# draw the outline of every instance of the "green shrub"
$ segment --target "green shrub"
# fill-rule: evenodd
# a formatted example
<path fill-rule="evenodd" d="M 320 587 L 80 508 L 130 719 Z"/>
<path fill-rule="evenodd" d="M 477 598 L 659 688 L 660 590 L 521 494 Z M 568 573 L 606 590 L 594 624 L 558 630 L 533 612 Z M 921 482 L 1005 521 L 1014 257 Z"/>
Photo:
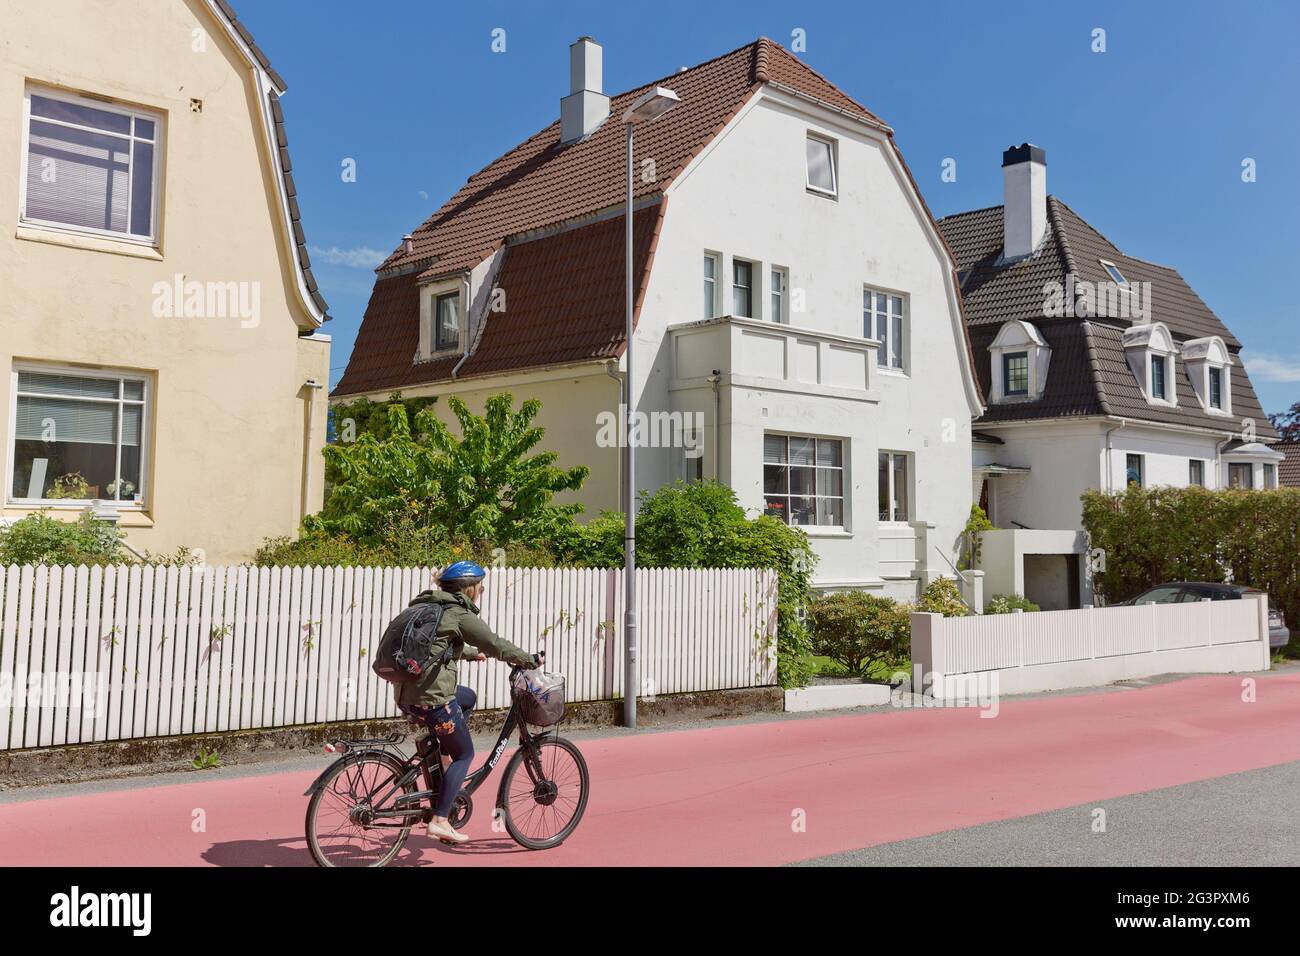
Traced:
<path fill-rule="evenodd" d="M 1018 594 L 1010 595 L 995 595 L 986 605 L 984 614 L 1008 614 L 1017 609 L 1026 612 L 1036 612 L 1042 609 L 1033 602 Z"/>
<path fill-rule="evenodd" d="M 981 532 L 996 529 L 982 508 L 977 504 L 973 504 L 962 536 L 963 551 L 961 566 L 964 571 L 978 567 L 981 551 Z"/>
<path fill-rule="evenodd" d="M 808 618 L 814 652 L 832 660 L 852 676 L 886 680 L 910 660 L 910 608 L 887 597 L 871 595 L 862 590 L 819 595 L 808 604 Z"/>
<path fill-rule="evenodd" d="M 642 498 L 637 519 L 637 566 L 642 567 L 667 567 L 772 568 L 778 573 L 778 623 L 777 646 L 778 682 L 786 688 L 808 684 L 814 672 L 810 636 L 804 618 L 815 555 L 804 532 L 770 516 L 747 517 L 731 488 L 709 481 L 688 483 L 679 481 Z M 623 567 L 624 516 L 607 511 L 596 519 L 556 537 L 556 553 L 560 562 L 589 567 Z"/>
<path fill-rule="evenodd" d="M 128 553 L 122 546 L 123 532 L 111 524 L 95 521 L 87 510 L 74 522 L 61 521 L 39 511 L 7 526 L 0 526 L 0 564 L 47 564 L 64 565 L 121 563 Z"/>
<path fill-rule="evenodd" d="M 941 614 L 947 617 L 958 617 L 972 614 L 971 610 L 963 600 L 955 580 L 948 578 L 937 578 L 924 588 L 914 609 L 919 612 Z"/>
<path fill-rule="evenodd" d="M 1248 490 L 1131 486 L 1118 494 L 1090 490 L 1083 495 L 1083 524 L 1097 558 L 1093 573 L 1094 592 L 1110 604 L 1127 600 L 1156 584 L 1180 580 L 1227 581 L 1264 589 L 1292 622 L 1300 620 L 1300 489 Z"/>

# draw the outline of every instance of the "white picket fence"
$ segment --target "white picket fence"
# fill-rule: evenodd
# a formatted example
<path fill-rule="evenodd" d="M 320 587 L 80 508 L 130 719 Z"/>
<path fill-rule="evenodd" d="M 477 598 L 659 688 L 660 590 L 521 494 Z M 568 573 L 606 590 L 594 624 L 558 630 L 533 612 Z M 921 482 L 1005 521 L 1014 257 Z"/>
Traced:
<path fill-rule="evenodd" d="M 1128 678 L 1178 672 L 1225 672 L 1269 668 L 1269 638 L 1264 597 L 1238 600 L 1132 606 L 958 617 L 918 613 L 911 614 L 913 671 L 932 683 L 936 697 L 958 697 L 965 676 L 997 674 L 1004 692 L 1025 692 L 1105 683 Z"/>
<path fill-rule="evenodd" d="M 0 750 L 397 716 L 390 686 L 373 675 L 369 663 L 385 626 L 431 579 L 431 569 L 213 567 L 185 568 L 12 566 L 0 569 Z M 770 685 L 775 683 L 776 573 L 768 570 L 639 569 L 641 696 Z M 482 618 L 496 632 L 527 650 L 547 650 L 547 669 L 566 675 L 569 701 L 611 699 L 623 696 L 622 571 L 500 568 L 489 571 Z M 481 708 L 508 706 L 507 666 L 492 661 L 462 664 L 461 680 L 477 691 Z"/>

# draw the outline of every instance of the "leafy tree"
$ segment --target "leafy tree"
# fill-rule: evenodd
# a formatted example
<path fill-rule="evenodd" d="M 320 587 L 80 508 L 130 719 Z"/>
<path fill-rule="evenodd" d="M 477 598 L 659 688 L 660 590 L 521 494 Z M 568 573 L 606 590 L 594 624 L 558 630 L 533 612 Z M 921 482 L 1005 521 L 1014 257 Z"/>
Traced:
<path fill-rule="evenodd" d="M 386 404 L 387 430 L 371 427 L 350 443 L 327 446 L 324 453 L 334 480 L 323 511 L 303 522 L 308 535 L 345 536 L 373 549 L 393 540 L 393 533 L 425 528 L 450 541 L 489 541 L 501 546 L 517 542 L 544 541 L 563 530 L 581 510 L 580 504 L 551 505 L 554 494 L 580 488 L 589 472 L 585 465 L 566 470 L 555 467 L 556 453 L 529 454 L 545 434 L 533 421 L 542 406 L 535 400 L 525 401 L 516 411 L 512 395 L 503 393 L 488 398 L 484 416 L 474 416 L 458 397 L 449 397 L 448 403 L 463 432 L 460 439 L 425 406 L 416 414 L 413 430 L 404 403 Z"/>
<path fill-rule="evenodd" d="M 433 406 L 438 400 L 437 396 L 404 398 L 399 390 L 393 393 L 386 402 L 376 402 L 364 397 L 350 402 L 339 402 L 331 406 L 329 436 L 331 442 L 350 443 L 365 434 L 370 434 L 382 441 L 391 437 L 389 406 L 396 404 L 403 406 L 410 422 L 423 409 Z"/>
<path fill-rule="evenodd" d="M 436 452 L 432 460 L 432 476 L 437 492 L 430 504 L 431 519 L 454 535 L 504 544 L 519 541 L 546 541 L 583 510 L 581 504 L 551 505 L 555 493 L 579 490 L 590 473 L 585 465 L 564 470 L 555 466 L 559 456 L 553 452 L 529 454 L 544 437 L 544 429 L 532 423 L 542 406 L 535 398 L 524 401 L 516 411 L 512 394 L 502 393 L 487 398 L 484 416 L 474 416 L 461 399 L 452 395 L 447 401 L 463 432 L 460 440 L 426 408 L 416 416 L 417 427 L 428 434 L 429 446 Z"/>
<path fill-rule="evenodd" d="M 1296 402 L 1290 408 L 1283 412 L 1269 415 L 1269 419 L 1285 442 L 1300 442 L 1300 402 Z"/>

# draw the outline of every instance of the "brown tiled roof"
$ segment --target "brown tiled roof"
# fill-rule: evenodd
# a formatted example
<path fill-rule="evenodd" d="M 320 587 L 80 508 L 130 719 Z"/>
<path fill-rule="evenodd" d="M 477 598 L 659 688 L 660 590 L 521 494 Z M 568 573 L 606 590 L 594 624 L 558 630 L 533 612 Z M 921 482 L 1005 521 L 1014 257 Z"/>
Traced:
<path fill-rule="evenodd" d="M 1230 431 L 1238 430 L 1241 418 L 1253 418 L 1261 438 L 1276 438 L 1276 432 L 1264 414 L 1239 355 L 1232 373 L 1232 419 L 1209 415 L 1200 406 L 1179 356 L 1174 360 L 1178 407 L 1151 406 L 1144 398 L 1124 356 L 1121 333 L 1133 323 L 1119 318 L 1044 317 L 1045 285 L 1051 281 L 1066 286 L 1068 274 L 1093 284 L 1111 280 L 1099 260 L 1112 261 L 1130 283 L 1150 282 L 1151 320 L 1165 323 L 1177 342 L 1218 334 L 1235 356 L 1242 345 L 1175 269 L 1126 255 L 1059 199 L 1048 196 L 1048 233 L 1032 256 L 1006 265 L 1000 264 L 1003 240 L 1003 206 L 998 206 L 952 215 L 939 221 L 939 226 L 955 257 L 961 274 L 965 312 L 971 329 L 977 373 L 987 395 L 990 384 L 990 357 L 987 350 L 1002 323 L 1016 318 L 1034 323 L 1052 349 L 1045 392 L 1039 400 L 990 405 L 981 423 L 1089 415 L 1107 415 Z"/>
<path fill-rule="evenodd" d="M 280 103 L 280 95 L 288 89 L 284 79 L 271 67 L 269 59 L 253 39 L 252 35 L 240 21 L 227 0 L 216 0 L 217 5 L 232 27 L 245 42 L 262 69 L 266 71 L 278 90 L 267 91 L 274 124 L 275 144 L 277 163 L 288 201 L 290 224 L 297 259 L 303 274 L 304 281 L 313 302 L 320 311 L 325 321 L 329 321 L 328 304 L 320 292 L 313 273 L 293 176 L 283 109 Z"/>
<path fill-rule="evenodd" d="M 637 199 L 661 192 L 764 82 L 774 80 L 877 124 L 880 120 L 771 40 L 761 38 L 731 52 L 611 98 L 609 118 L 586 138 L 567 144 L 560 143 L 560 124 L 557 120 L 474 175 L 434 215 L 413 232 L 413 252 L 405 253 L 400 245 L 380 266 L 380 271 L 426 261 L 425 279 L 458 273 L 479 264 L 504 238 L 589 216 L 625 202 L 625 132 L 620 117 L 636 98 L 656 84 L 667 84 L 682 98 L 679 106 L 637 132 L 636 150 L 639 157 L 654 157 L 657 178 L 648 182 L 639 176 L 634 188 Z"/>
<path fill-rule="evenodd" d="M 499 286 L 507 287 L 508 313 L 488 315 L 481 340 L 458 376 L 620 356 L 623 346 L 622 218 L 583 225 L 625 203 L 625 131 L 619 117 L 637 97 L 655 84 L 669 85 L 683 102 L 654 123 L 637 130 L 637 157 L 654 157 L 657 178 L 649 183 L 639 176 L 634 188 L 638 203 L 659 201 L 654 211 L 637 213 L 635 249 L 639 269 L 648 271 L 664 207 L 663 192 L 763 84 L 775 84 L 887 130 L 881 120 L 772 40 L 763 37 L 731 52 L 611 98 L 609 118 L 585 139 L 561 145 L 558 120 L 476 173 L 436 213 L 412 233 L 412 252 L 400 246 L 378 267 L 379 278 L 344 375 L 333 395 L 390 389 L 445 378 L 457 360 L 412 364 L 418 341 L 417 283 L 467 272 L 504 245 Z M 638 272 L 637 285 L 643 293 L 648 272 Z"/>
<path fill-rule="evenodd" d="M 1272 449 L 1283 453 L 1286 457 L 1279 465 L 1278 472 L 1279 484 L 1284 487 L 1291 487 L 1300 488 L 1300 442 L 1287 442 L 1271 445 Z"/>
<path fill-rule="evenodd" d="M 506 246 L 495 284 L 504 294 L 504 310 L 491 313 L 482 329 L 481 340 L 457 373 L 458 377 L 543 366 L 568 364 L 620 355 L 624 338 L 624 220 L 616 215 L 585 226 Z M 458 353 L 424 363 L 412 363 L 418 347 L 418 274 L 409 272 L 377 280 L 345 374 L 332 394 L 341 395 L 404 388 L 414 384 L 448 378 L 463 355 Z M 634 213 L 634 276 L 640 277 L 634 300 L 638 306 L 643 296 L 665 203 L 661 202 Z M 563 323 L 535 321 L 538 316 L 563 316 Z"/>

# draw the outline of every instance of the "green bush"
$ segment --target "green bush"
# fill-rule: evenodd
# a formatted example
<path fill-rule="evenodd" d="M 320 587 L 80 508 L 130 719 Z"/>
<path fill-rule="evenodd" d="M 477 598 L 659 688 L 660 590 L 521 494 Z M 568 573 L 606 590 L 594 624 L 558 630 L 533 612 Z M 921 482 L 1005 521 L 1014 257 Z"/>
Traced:
<path fill-rule="evenodd" d="M 1018 594 L 1010 595 L 995 595 L 986 605 L 984 614 L 1008 614 L 1017 609 L 1026 612 L 1036 612 L 1042 610 L 1037 604 Z"/>
<path fill-rule="evenodd" d="M 958 617 L 972 614 L 971 610 L 963 600 L 955 580 L 950 578 L 937 578 L 924 588 L 914 609 L 919 612 L 941 614 L 947 617 Z"/>
<path fill-rule="evenodd" d="M 111 524 L 94 521 L 87 510 L 74 522 L 61 521 L 39 511 L 7 526 L 0 526 L 0 565 L 42 564 L 65 565 L 122 563 L 128 553 L 122 545 L 123 533 Z"/>
<path fill-rule="evenodd" d="M 816 559 L 805 533 L 771 516 L 747 517 L 731 488 L 709 481 L 688 483 L 679 481 L 642 498 L 637 519 L 637 566 L 642 567 L 668 567 L 769 568 L 778 571 L 778 629 L 777 642 L 778 682 L 785 687 L 806 685 L 813 675 L 811 640 L 804 618 L 812 570 Z M 624 524 L 622 514 L 607 512 L 583 526 L 574 525 L 568 533 L 556 536 L 556 554 L 561 563 L 590 567 L 622 567 Z"/>
<path fill-rule="evenodd" d="M 1110 604 L 1124 601 L 1159 583 L 1181 580 L 1226 581 L 1265 589 L 1291 622 L 1300 621 L 1300 489 L 1252 490 L 1208 490 L 1203 488 L 1131 487 L 1119 493 L 1088 491 L 1082 497 L 1084 526 L 1097 559 L 1093 574 L 1094 592 Z"/>
<path fill-rule="evenodd" d="M 809 603 L 808 618 L 814 651 L 841 666 L 851 676 L 886 680 L 910 660 L 910 607 L 887 597 L 871 595 L 862 590 L 819 595 Z"/>

